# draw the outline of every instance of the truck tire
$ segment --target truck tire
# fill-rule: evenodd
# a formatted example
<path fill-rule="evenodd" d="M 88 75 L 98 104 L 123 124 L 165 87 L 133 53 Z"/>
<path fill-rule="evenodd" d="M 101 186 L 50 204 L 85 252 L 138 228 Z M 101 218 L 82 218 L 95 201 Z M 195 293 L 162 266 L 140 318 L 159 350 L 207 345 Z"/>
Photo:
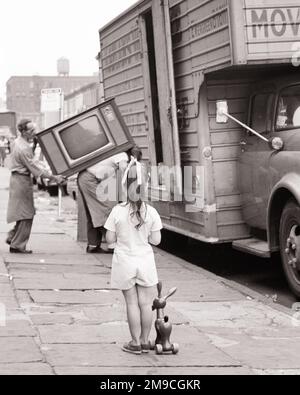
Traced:
<path fill-rule="evenodd" d="M 297 297 L 300 297 L 300 208 L 296 201 L 290 200 L 286 205 L 281 216 L 279 233 L 280 243 L 280 251 L 283 268 L 286 278 L 290 288 Z"/>

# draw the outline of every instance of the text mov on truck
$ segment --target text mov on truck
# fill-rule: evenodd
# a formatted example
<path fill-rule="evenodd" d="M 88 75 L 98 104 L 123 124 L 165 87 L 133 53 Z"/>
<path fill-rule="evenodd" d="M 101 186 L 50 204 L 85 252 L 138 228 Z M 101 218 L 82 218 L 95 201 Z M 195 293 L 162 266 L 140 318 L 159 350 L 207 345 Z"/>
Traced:
<path fill-rule="evenodd" d="M 232 243 L 235 248 L 264 257 L 270 257 L 272 253 L 280 251 L 287 279 L 293 292 L 300 298 L 300 109 L 300 5 L 298 0 L 144 0 L 137 3 L 100 30 L 100 69 L 105 98 L 114 97 L 135 141 L 143 149 L 143 156 L 149 165 L 151 177 L 149 185 L 150 199 L 162 217 L 165 228 L 208 243 Z M 219 115 L 216 106 L 221 101 L 227 110 Z M 224 118 L 218 123 L 218 115 Z"/>

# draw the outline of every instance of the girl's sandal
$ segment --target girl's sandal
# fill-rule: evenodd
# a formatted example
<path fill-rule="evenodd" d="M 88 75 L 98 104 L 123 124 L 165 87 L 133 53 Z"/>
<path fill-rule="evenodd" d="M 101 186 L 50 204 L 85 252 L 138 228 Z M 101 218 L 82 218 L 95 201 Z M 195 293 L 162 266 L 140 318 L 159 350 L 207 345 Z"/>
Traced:
<path fill-rule="evenodd" d="M 122 348 L 123 351 L 126 352 L 134 354 L 139 355 L 142 353 L 142 349 L 141 345 L 133 345 L 132 342 L 127 342 L 129 343 L 125 343 Z"/>
<path fill-rule="evenodd" d="M 142 352 L 143 353 L 149 353 L 150 349 L 150 344 L 148 341 L 148 344 L 141 344 Z"/>

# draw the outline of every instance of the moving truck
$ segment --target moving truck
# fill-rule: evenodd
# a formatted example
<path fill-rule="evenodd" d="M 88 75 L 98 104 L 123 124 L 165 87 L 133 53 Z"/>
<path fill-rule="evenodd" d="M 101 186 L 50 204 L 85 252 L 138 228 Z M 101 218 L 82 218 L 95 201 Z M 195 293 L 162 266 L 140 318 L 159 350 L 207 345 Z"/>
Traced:
<path fill-rule="evenodd" d="M 136 143 L 142 148 L 144 159 L 148 162 L 151 176 L 149 184 L 150 198 L 162 217 L 165 228 L 208 243 L 232 243 L 234 248 L 264 257 L 280 251 L 286 277 L 293 292 L 300 298 L 300 18 L 300 0 L 142 0 L 100 29 L 100 69 L 105 98 L 114 97 Z"/>

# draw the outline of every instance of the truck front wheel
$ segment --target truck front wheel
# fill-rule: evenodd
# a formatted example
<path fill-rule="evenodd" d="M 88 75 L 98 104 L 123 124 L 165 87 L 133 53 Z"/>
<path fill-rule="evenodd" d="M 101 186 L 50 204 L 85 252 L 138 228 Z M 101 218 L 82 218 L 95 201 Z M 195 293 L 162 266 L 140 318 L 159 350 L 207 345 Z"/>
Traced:
<path fill-rule="evenodd" d="M 295 201 L 291 200 L 286 204 L 281 217 L 279 233 L 280 239 L 280 250 L 282 263 L 286 278 L 291 289 L 296 296 L 300 298 L 300 207 Z"/>

